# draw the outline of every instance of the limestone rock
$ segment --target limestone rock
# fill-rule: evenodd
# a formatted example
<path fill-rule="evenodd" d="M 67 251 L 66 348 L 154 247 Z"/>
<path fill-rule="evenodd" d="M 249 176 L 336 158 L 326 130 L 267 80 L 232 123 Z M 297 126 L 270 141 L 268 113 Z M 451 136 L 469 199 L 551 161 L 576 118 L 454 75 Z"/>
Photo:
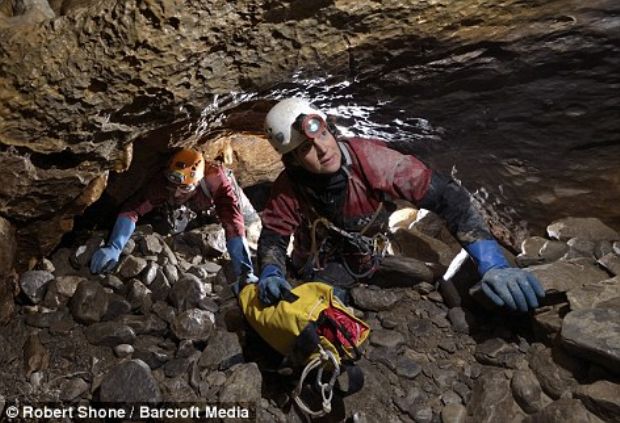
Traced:
<path fill-rule="evenodd" d="M 72 401 L 79 397 L 83 394 L 88 390 L 90 386 L 84 379 L 80 378 L 72 378 L 63 383 L 61 388 L 61 392 L 60 399 L 63 401 Z"/>
<path fill-rule="evenodd" d="M 506 342 L 499 338 L 491 338 L 477 345 L 475 353 L 475 358 L 481 363 L 494 365 L 499 367 L 516 368 L 523 355 L 514 345 Z"/>
<path fill-rule="evenodd" d="M 206 295 L 206 288 L 204 283 L 199 279 L 193 275 L 186 274 L 170 289 L 169 296 L 171 302 L 178 310 L 183 311 L 197 306 Z"/>
<path fill-rule="evenodd" d="M 99 397 L 101 401 L 105 402 L 120 403 L 159 403 L 162 399 L 158 385 L 146 363 L 140 360 L 130 360 L 117 365 L 106 374 L 104 379 L 101 384 Z"/>
<path fill-rule="evenodd" d="M 574 392 L 574 396 L 582 401 L 588 410 L 595 414 L 603 420 L 616 423 L 620 422 L 620 384 L 604 380 L 601 380 L 589 385 L 582 385 L 577 387 Z"/>
<path fill-rule="evenodd" d="M 405 339 L 403 335 L 397 331 L 391 330 L 378 329 L 372 331 L 370 337 L 370 343 L 377 346 L 389 348 L 396 348 L 400 345 L 405 344 Z"/>
<path fill-rule="evenodd" d="M 131 355 L 134 351 L 134 347 L 130 344 L 118 344 L 113 348 L 114 352 L 117 357 L 122 358 Z"/>
<path fill-rule="evenodd" d="M 545 238 L 538 236 L 532 236 L 534 237 L 529 237 L 524 240 L 521 244 L 521 254 L 525 256 L 530 256 L 535 257 L 539 255 L 541 249 L 547 241 Z"/>
<path fill-rule="evenodd" d="M 27 296 L 29 300 L 36 304 L 42 300 L 45 294 L 46 288 L 49 282 L 54 279 L 54 274 L 44 271 L 38 271 L 34 270 L 32 271 L 27 271 L 22 274 L 20 278 L 20 283 L 21 291 Z"/>
<path fill-rule="evenodd" d="M 595 308 L 599 307 L 599 305 L 605 302 L 616 298 L 620 298 L 620 276 L 617 276 L 611 279 L 608 279 L 594 283 L 585 285 L 579 288 L 573 289 L 567 293 L 567 297 L 570 303 L 571 310 L 577 310 Z"/>
<path fill-rule="evenodd" d="M 56 278 L 56 285 L 58 293 L 70 299 L 75 293 L 78 286 L 87 279 L 79 276 L 60 276 Z"/>
<path fill-rule="evenodd" d="M 69 304 L 73 316 L 76 321 L 88 324 L 101 321 L 106 312 L 108 304 L 108 295 L 104 290 L 102 286 L 97 282 L 89 280 L 84 280 L 79 285 Z"/>
<path fill-rule="evenodd" d="M 593 265 L 577 261 L 563 261 L 543 265 L 533 266 L 525 270 L 532 272 L 538 278 L 546 292 L 566 292 L 572 289 L 579 288 L 585 285 L 601 281 L 609 278 L 607 273 Z"/>
<path fill-rule="evenodd" d="M 549 240 L 540 248 L 539 255 L 547 262 L 552 262 L 558 260 L 568 252 L 569 246 L 565 242 L 559 241 Z"/>
<path fill-rule="evenodd" d="M 13 267 L 17 249 L 15 232 L 16 233 L 14 226 L 7 220 L 4 217 L 0 216 L 0 277 L 7 275 Z"/>
<path fill-rule="evenodd" d="M 147 255 L 157 255 L 161 253 L 163 249 L 162 243 L 157 235 L 153 234 L 149 234 L 140 239 L 139 244 L 141 253 L 146 256 Z"/>
<path fill-rule="evenodd" d="M 136 337 L 136 335 L 132 328 L 126 325 L 116 322 L 102 322 L 100 323 L 95 323 L 86 328 L 85 333 L 89 342 L 95 345 L 101 345 L 113 347 L 122 344 L 132 344 Z"/>
<path fill-rule="evenodd" d="M 595 362 L 615 372 L 620 374 L 620 309 L 608 309 L 596 308 L 571 311 L 564 319 L 561 334 L 562 343 L 569 349 L 582 357 Z"/>
<path fill-rule="evenodd" d="M 557 399 L 563 396 L 566 392 L 570 392 L 571 388 L 578 385 L 574 374 L 579 366 L 569 357 L 556 348 L 553 352 L 539 344 L 535 344 L 530 352 L 529 365 L 533 372 L 536 376 L 544 392 L 552 398 Z"/>
<path fill-rule="evenodd" d="M 379 290 L 362 287 L 356 287 L 351 290 L 352 298 L 357 307 L 365 310 L 378 311 L 391 309 L 401 298 L 397 292 L 389 290 Z"/>
<path fill-rule="evenodd" d="M 146 286 L 150 286 L 153 282 L 157 276 L 159 268 L 158 264 L 153 262 L 149 262 L 143 272 L 141 280 Z"/>
<path fill-rule="evenodd" d="M 225 403 L 246 402 L 252 404 L 260 400 L 261 394 L 262 376 L 255 362 L 254 363 L 241 364 L 233 368 L 232 372 L 225 384 L 222 388 L 219 395 L 219 400 Z"/>
<path fill-rule="evenodd" d="M 212 370 L 225 370 L 236 364 L 244 362 L 243 352 L 236 334 L 227 331 L 217 330 L 211 337 L 207 346 L 203 351 L 198 363 L 201 367 L 205 367 Z"/>
<path fill-rule="evenodd" d="M 588 411 L 579 400 L 573 399 L 561 399 L 552 403 L 539 412 L 523 420 L 524 423 L 602 423 L 602 421 L 593 414 Z"/>
<path fill-rule="evenodd" d="M 468 413 L 472 417 L 473 421 L 486 423 L 497 422 L 519 421 L 524 415 L 514 400 L 510 390 L 509 381 L 504 377 L 503 372 L 495 370 L 496 371 L 488 371 L 482 374 L 474 386 L 471 400 L 468 406 Z"/>
<path fill-rule="evenodd" d="M 604 240 L 614 241 L 620 239 L 620 235 L 613 229 L 604 224 L 603 222 L 595 218 L 582 218 L 568 217 L 570 218 L 561 219 L 550 224 L 547 228 L 547 232 L 550 237 L 556 239 L 563 241 L 567 241 L 572 238 L 578 237 L 587 240 L 595 241 Z"/>
<path fill-rule="evenodd" d="M 609 253 L 600 258 L 598 262 L 611 273 L 616 276 L 620 276 L 620 256 L 613 253 Z"/>
<path fill-rule="evenodd" d="M 205 341 L 210 337 L 213 327 L 212 314 L 209 312 L 193 308 L 195 309 L 189 309 L 177 315 L 170 328 L 178 340 L 188 340 Z"/>
<path fill-rule="evenodd" d="M 513 374 L 511 381 L 511 387 L 514 398 L 524 411 L 529 414 L 537 412 L 541 410 L 543 406 L 542 395 L 542 390 L 534 374 L 529 370 L 516 370 Z"/>
<path fill-rule="evenodd" d="M 465 423 L 466 419 L 467 412 L 465 407 L 461 404 L 447 404 L 442 408 L 441 413 L 441 419 L 442 423 Z"/>
<path fill-rule="evenodd" d="M 50 359 L 49 351 L 47 349 L 41 342 L 38 334 L 30 334 L 25 343 L 23 349 L 23 360 L 25 368 L 26 377 L 29 377 L 34 373 L 48 368 Z"/>
<path fill-rule="evenodd" d="M 149 336 L 139 336 L 133 344 L 134 350 L 132 357 L 143 361 L 153 370 L 160 368 L 174 357 L 174 345 L 170 340 L 162 341 L 158 337 Z"/>
<path fill-rule="evenodd" d="M 148 264 L 146 260 L 140 257 L 128 256 L 122 260 L 118 268 L 118 273 L 124 278 L 131 278 L 136 276 L 145 269 Z"/>
<path fill-rule="evenodd" d="M 117 321 L 122 323 L 132 328 L 137 335 L 143 335 L 164 336 L 168 330 L 168 326 L 166 322 L 153 313 L 150 313 L 146 315 L 132 315 L 126 314 L 118 318 Z"/>
<path fill-rule="evenodd" d="M 105 314 L 102 319 L 105 321 L 110 320 L 114 320 L 118 317 L 125 314 L 130 312 L 132 308 L 131 304 L 124 298 L 116 294 L 108 294 L 108 303 L 107 308 Z"/>
<path fill-rule="evenodd" d="M 94 252 L 101 247 L 104 246 L 104 240 L 100 237 L 96 236 L 91 238 L 83 245 L 78 246 L 73 253 L 69 258 L 73 266 L 77 269 L 81 268 L 88 265 Z"/>
<path fill-rule="evenodd" d="M 391 241 L 395 254 L 415 258 L 421 261 L 439 263 L 447 267 L 455 256 L 457 252 L 453 251 L 448 245 L 439 240 L 414 229 L 398 229 L 393 233 Z"/>

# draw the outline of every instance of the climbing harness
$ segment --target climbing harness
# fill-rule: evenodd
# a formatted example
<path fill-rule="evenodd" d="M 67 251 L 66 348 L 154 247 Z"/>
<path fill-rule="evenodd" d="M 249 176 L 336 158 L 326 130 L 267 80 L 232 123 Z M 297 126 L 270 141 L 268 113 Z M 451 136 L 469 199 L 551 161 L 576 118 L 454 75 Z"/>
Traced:
<path fill-rule="evenodd" d="M 379 267 L 386 254 L 388 245 L 388 239 L 386 235 L 380 232 L 371 237 L 364 235 L 374 223 L 383 209 L 383 203 L 381 203 L 370 220 L 360 232 L 351 233 L 338 227 L 325 218 L 320 216 L 314 220 L 310 226 L 311 232 L 311 246 L 309 258 L 303 268 L 302 274 L 308 274 L 316 268 L 321 268 L 319 261 L 320 254 L 325 249 L 327 238 L 326 236 L 319 247 L 316 237 L 318 224 L 321 224 L 329 230 L 339 235 L 345 239 L 359 251 L 358 255 L 371 257 L 369 270 L 359 273 L 352 270 L 347 262 L 346 258 L 342 258 L 343 265 L 349 274 L 356 279 L 362 279 L 371 276 Z"/>

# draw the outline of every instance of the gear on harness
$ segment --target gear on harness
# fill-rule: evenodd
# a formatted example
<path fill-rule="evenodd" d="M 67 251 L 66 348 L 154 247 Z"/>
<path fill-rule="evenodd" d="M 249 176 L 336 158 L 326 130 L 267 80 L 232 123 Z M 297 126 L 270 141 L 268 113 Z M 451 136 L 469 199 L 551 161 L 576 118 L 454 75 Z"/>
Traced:
<path fill-rule="evenodd" d="M 196 213 L 185 205 L 175 206 L 166 202 L 153 218 L 153 227 L 158 233 L 163 234 L 176 235 L 185 231 L 190 222 L 197 217 Z"/>
<path fill-rule="evenodd" d="M 364 235 L 373 224 L 383 209 L 383 203 L 381 203 L 370 220 L 360 232 L 349 232 L 339 228 L 328 220 L 322 217 L 315 219 L 311 226 L 311 247 L 310 254 L 301 272 L 302 276 L 308 277 L 324 267 L 319 260 L 322 256 L 327 259 L 333 258 L 337 255 L 347 272 L 355 279 L 361 279 L 369 277 L 377 271 L 387 251 L 388 237 L 380 231 L 371 237 Z M 368 257 L 369 259 L 366 265 L 367 269 L 361 272 L 356 272 L 350 267 L 346 255 L 351 256 Z M 328 236 L 323 237 L 321 244 L 317 246 L 317 229 L 319 224 L 323 225 L 326 229 L 336 235 L 342 242 L 331 243 Z"/>

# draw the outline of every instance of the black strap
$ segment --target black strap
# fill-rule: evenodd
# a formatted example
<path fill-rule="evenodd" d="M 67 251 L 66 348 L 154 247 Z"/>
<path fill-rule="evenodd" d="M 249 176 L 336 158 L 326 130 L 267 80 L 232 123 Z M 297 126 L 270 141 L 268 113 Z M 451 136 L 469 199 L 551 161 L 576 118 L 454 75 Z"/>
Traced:
<path fill-rule="evenodd" d="M 281 300 L 291 303 L 295 302 L 300 298 L 290 290 L 285 288 L 284 288 L 282 289 L 281 290 Z"/>
<path fill-rule="evenodd" d="M 361 358 L 361 353 L 353 341 L 351 336 L 344 326 L 343 326 L 335 320 L 323 313 L 321 318 L 323 319 L 331 324 L 336 330 L 341 332 L 350 345 L 353 350 L 355 354 L 350 360 L 357 361 Z M 335 345 L 343 357 L 344 355 L 343 346 L 341 342 L 338 341 L 336 336 Z"/>

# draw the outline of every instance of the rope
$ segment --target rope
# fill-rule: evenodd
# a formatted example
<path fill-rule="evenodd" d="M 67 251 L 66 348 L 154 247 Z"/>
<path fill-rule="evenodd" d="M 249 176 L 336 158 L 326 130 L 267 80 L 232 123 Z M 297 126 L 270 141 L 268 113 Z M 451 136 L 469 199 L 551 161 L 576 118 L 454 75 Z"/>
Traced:
<path fill-rule="evenodd" d="M 325 416 L 331 412 L 331 403 L 333 396 L 333 388 L 337 378 L 340 373 L 340 366 L 334 354 L 330 351 L 324 349 L 319 343 L 319 355 L 309 362 L 305 367 L 295 390 L 293 391 L 292 396 L 296 404 L 306 416 L 319 417 Z M 308 374 L 319 366 L 316 378 L 316 383 L 320 390 L 322 401 L 322 409 L 317 411 L 310 409 L 303 401 L 300 396 L 304 385 L 304 382 Z M 322 382 L 323 369 L 331 362 L 334 370 L 330 379 L 327 383 Z"/>

